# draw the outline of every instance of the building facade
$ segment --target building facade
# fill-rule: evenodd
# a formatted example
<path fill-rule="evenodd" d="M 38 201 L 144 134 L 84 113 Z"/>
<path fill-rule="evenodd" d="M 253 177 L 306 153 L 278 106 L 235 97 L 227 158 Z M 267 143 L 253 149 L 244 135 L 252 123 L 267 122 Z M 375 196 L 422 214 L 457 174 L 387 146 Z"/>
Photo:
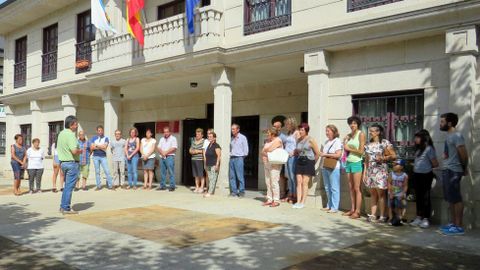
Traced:
<path fill-rule="evenodd" d="M 247 188 L 264 189 L 263 168 L 258 154 L 263 144 L 264 132 L 273 117 L 279 115 L 292 116 L 311 125 L 311 134 L 321 143 L 325 141 L 324 129 L 327 124 L 335 124 L 344 136 L 349 129 L 345 120 L 353 114 L 359 115 L 366 125 L 379 122 L 386 127 L 388 139 L 394 143 L 401 157 L 412 159 L 412 141 L 414 132 L 421 128 L 428 129 L 434 137 L 439 157 L 445 135 L 438 130 L 439 115 L 450 110 L 460 115 L 459 129 L 467 139 L 471 166 L 462 188 L 466 206 L 465 220 L 470 228 L 480 224 L 480 183 L 478 147 L 480 124 L 478 49 L 480 1 L 476 0 L 270 0 L 203 0 L 195 13 L 195 34 L 189 35 L 185 24 L 184 1 L 147 0 L 143 15 L 145 44 L 143 48 L 128 34 L 125 19 L 125 0 L 104 0 L 111 23 L 118 34 L 96 30 L 91 23 L 89 0 L 9 1 L 0 6 L 0 34 L 5 37 L 4 93 L 0 100 L 5 104 L 6 120 L 6 145 L 12 144 L 14 134 L 21 133 L 29 140 L 40 137 L 42 147 L 48 148 L 62 127 L 65 116 L 72 114 L 80 119 L 80 127 L 92 137 L 98 124 L 102 124 L 110 137 L 117 128 L 125 133 L 134 125 L 143 133 L 148 128 L 155 130 L 158 138 L 164 125 L 172 126 L 179 142 L 179 150 L 176 157 L 176 178 L 178 183 L 190 184 L 188 157 L 185 151 L 196 127 L 215 127 L 222 150 L 222 165 L 219 183 L 221 192 L 227 192 L 230 131 L 231 122 L 239 123 L 244 134 L 248 137 L 251 151 L 246 163 Z M 448 213 L 438 184 L 435 190 L 435 219 L 445 221 Z M 321 205 L 323 185 L 319 176 L 314 179 L 310 192 L 309 204 Z M 342 207 L 347 208 L 349 204 L 347 181 L 342 178 Z M 9 176 L 9 153 L 5 153 L 2 171 Z M 47 159 L 47 168 L 51 168 L 51 159 Z"/>

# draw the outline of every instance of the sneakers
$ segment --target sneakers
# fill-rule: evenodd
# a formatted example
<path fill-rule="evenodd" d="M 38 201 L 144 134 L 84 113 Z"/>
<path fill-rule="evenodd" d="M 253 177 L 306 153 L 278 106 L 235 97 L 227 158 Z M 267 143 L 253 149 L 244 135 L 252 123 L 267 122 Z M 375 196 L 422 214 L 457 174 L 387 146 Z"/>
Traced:
<path fill-rule="evenodd" d="M 291 207 L 294 209 L 300 209 L 304 208 L 304 204 L 298 203 L 295 204 Z"/>
<path fill-rule="evenodd" d="M 59 212 L 64 215 L 78 214 L 78 212 L 71 209 L 69 210 L 67 210 L 60 208 Z"/>
<path fill-rule="evenodd" d="M 376 217 L 373 215 L 368 214 L 367 218 L 367 222 L 375 222 L 376 221 Z"/>
<path fill-rule="evenodd" d="M 460 235 L 464 235 L 464 229 L 460 227 L 454 226 L 446 230 L 442 230 L 441 232 L 443 235 L 452 236 Z"/>
<path fill-rule="evenodd" d="M 449 223 L 445 225 L 440 227 L 439 230 L 441 231 L 448 230 L 453 227 L 455 227 L 455 224 L 451 223 Z"/>
<path fill-rule="evenodd" d="M 411 226 L 421 226 L 419 225 L 423 222 L 422 221 L 421 217 L 419 217 L 417 216 L 413 221 L 409 223 Z"/>
<path fill-rule="evenodd" d="M 387 221 L 387 217 L 381 216 L 377 221 L 377 223 L 386 223 Z"/>
<path fill-rule="evenodd" d="M 418 226 L 421 228 L 425 229 L 429 228 L 429 220 L 426 218 L 424 218 Z"/>

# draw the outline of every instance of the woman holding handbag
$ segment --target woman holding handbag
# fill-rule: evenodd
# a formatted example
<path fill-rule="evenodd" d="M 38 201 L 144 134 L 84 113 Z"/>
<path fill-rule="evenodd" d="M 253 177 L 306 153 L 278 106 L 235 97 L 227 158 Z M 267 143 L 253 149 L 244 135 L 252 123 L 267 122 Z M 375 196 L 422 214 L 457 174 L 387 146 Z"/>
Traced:
<path fill-rule="evenodd" d="M 365 153 L 364 174 L 363 179 L 365 186 L 369 189 L 371 196 L 371 214 L 368 215 L 367 221 L 372 222 L 377 221 L 376 216 L 377 208 L 380 207 L 380 218 L 377 222 L 387 222 L 387 217 L 385 216 L 386 196 L 386 191 L 388 187 L 388 162 L 396 159 L 396 155 L 392 145 L 388 140 L 384 139 L 384 128 L 378 124 L 372 124 L 369 128 L 370 142 L 365 147 Z"/>
<path fill-rule="evenodd" d="M 308 191 L 308 187 L 310 180 L 315 174 L 315 165 L 319 158 L 320 152 L 318 146 L 316 142 L 312 137 L 308 136 L 309 130 L 309 124 L 304 123 L 299 126 L 299 137 L 297 141 L 297 145 L 295 150 L 295 154 L 297 157 L 295 167 L 296 174 L 297 180 L 297 203 L 292 206 L 292 208 L 299 209 L 304 208 L 306 198 Z"/>
<path fill-rule="evenodd" d="M 266 201 L 262 204 L 263 206 L 278 207 L 280 204 L 280 192 L 279 181 L 282 164 L 272 164 L 268 158 L 268 154 L 279 148 L 283 148 L 282 140 L 278 137 L 279 133 L 275 128 L 272 127 L 267 130 L 267 140 L 263 148 L 262 153 L 262 157 L 264 165 L 265 178 L 267 189 Z"/>
<path fill-rule="evenodd" d="M 323 159 L 322 170 L 322 174 L 328 201 L 326 207 L 322 209 L 328 213 L 334 213 L 338 212 L 340 199 L 340 164 L 339 160 L 342 154 L 342 144 L 339 138 L 338 128 L 334 125 L 326 125 L 326 135 L 327 139 L 320 155 Z"/>

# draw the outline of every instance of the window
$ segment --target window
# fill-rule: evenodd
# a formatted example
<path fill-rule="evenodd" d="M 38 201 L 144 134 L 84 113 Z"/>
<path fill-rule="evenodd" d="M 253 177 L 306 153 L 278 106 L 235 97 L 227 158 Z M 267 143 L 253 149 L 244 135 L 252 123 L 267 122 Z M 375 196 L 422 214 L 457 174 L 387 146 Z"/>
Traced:
<path fill-rule="evenodd" d="M 43 29 L 43 43 L 42 66 L 42 81 L 52 80 L 57 78 L 57 58 L 58 36 L 58 23 L 50 26 Z"/>
<path fill-rule="evenodd" d="M 374 7 L 392 3 L 402 1 L 404 0 L 348 0 L 347 5 L 347 11 L 350 12 Z"/>
<path fill-rule="evenodd" d="M 173 16 L 184 13 L 185 11 L 185 0 L 176 0 L 169 3 L 162 5 L 158 6 L 157 13 L 157 19 L 160 20 Z M 208 6 L 209 6 L 211 1 L 209 0 L 202 0 L 201 3 L 201 7 Z"/>
<path fill-rule="evenodd" d="M 20 132 L 23 137 L 24 141 L 24 145 L 27 149 L 28 148 L 31 146 L 32 137 L 31 139 L 32 133 L 32 128 L 31 124 L 23 124 L 25 125 L 20 125 L 20 128 L 21 132 Z"/>
<path fill-rule="evenodd" d="M 382 125 L 385 129 L 385 133 L 386 139 L 390 141 L 394 146 L 399 157 L 406 159 L 414 159 L 414 134 L 419 130 L 423 128 L 424 102 L 424 96 L 423 91 L 411 91 L 407 92 L 400 92 L 384 96 L 369 96 L 365 95 L 359 96 L 354 96 L 352 100 L 353 104 L 353 113 L 362 119 L 362 130 L 368 135 L 368 126 L 375 123 Z"/>
<path fill-rule="evenodd" d="M 4 122 L 0 122 L 0 154 L 4 155 L 6 152 L 6 123 Z"/>
<path fill-rule="evenodd" d="M 244 21 L 244 34 L 248 35 L 288 26 L 291 25 L 291 0 L 245 0 Z"/>
<path fill-rule="evenodd" d="M 82 13 L 78 14 L 77 19 L 77 35 L 76 54 L 76 74 L 80 73 L 85 72 L 90 70 L 91 66 L 91 55 L 92 51 L 91 46 L 91 41 L 95 40 L 95 28 L 91 21 L 91 11 L 89 10 Z"/>
<path fill-rule="evenodd" d="M 64 122 L 62 121 L 59 121 L 55 122 L 50 122 L 48 123 L 49 129 L 49 138 L 48 151 L 48 155 L 52 155 L 51 148 L 52 144 L 56 141 L 58 134 L 63 130 L 64 126 Z"/>
<path fill-rule="evenodd" d="M 15 41 L 15 52 L 14 75 L 14 88 L 17 88 L 22 87 L 26 85 L 26 76 L 27 68 L 26 70 L 27 50 L 27 36 L 20 38 Z"/>

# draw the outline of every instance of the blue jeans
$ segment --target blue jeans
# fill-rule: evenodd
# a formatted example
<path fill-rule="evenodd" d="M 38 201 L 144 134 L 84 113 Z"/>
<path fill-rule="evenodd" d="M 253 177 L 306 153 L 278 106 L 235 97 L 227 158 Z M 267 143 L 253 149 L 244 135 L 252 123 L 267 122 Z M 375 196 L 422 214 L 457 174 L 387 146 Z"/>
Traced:
<path fill-rule="evenodd" d="M 161 165 L 161 187 L 164 188 L 166 187 L 166 182 L 167 170 L 168 170 L 170 186 L 170 188 L 175 189 L 175 177 L 174 179 L 175 173 L 174 169 L 175 161 L 175 157 L 173 156 L 167 156 L 166 158 L 162 158 L 160 159 Z"/>
<path fill-rule="evenodd" d="M 130 160 L 126 160 L 127 166 L 128 179 L 128 183 L 130 187 L 137 186 L 138 180 L 138 170 L 137 172 L 139 157 L 138 155 L 134 155 Z"/>
<path fill-rule="evenodd" d="M 294 196 L 296 196 L 296 184 L 295 165 L 296 157 L 294 156 L 288 158 L 285 168 L 287 173 L 288 181 L 288 193 Z"/>
<path fill-rule="evenodd" d="M 230 158 L 229 167 L 229 175 L 230 189 L 231 193 L 236 195 L 245 193 L 244 165 L 244 157 L 232 157 Z M 238 188 L 237 186 L 237 179 L 239 183 Z"/>
<path fill-rule="evenodd" d="M 110 174 L 107 159 L 106 157 L 93 156 L 94 168 L 95 166 L 96 184 L 97 188 L 101 188 L 100 170 L 100 166 L 102 167 L 106 176 L 107 180 L 107 186 L 108 188 L 112 188 L 112 178 Z"/>
<path fill-rule="evenodd" d="M 61 169 L 65 177 L 65 185 L 62 194 L 61 203 L 60 208 L 64 210 L 69 211 L 71 210 L 70 206 L 73 189 L 75 188 L 76 182 L 78 178 L 79 170 L 79 164 L 74 162 L 64 162 L 66 163 L 61 163 Z"/>
<path fill-rule="evenodd" d="M 340 169 L 336 169 L 332 170 L 328 169 L 322 169 L 322 174 L 328 201 L 327 206 L 327 208 L 329 208 L 332 210 L 338 210 L 339 208 L 340 196 Z"/>

